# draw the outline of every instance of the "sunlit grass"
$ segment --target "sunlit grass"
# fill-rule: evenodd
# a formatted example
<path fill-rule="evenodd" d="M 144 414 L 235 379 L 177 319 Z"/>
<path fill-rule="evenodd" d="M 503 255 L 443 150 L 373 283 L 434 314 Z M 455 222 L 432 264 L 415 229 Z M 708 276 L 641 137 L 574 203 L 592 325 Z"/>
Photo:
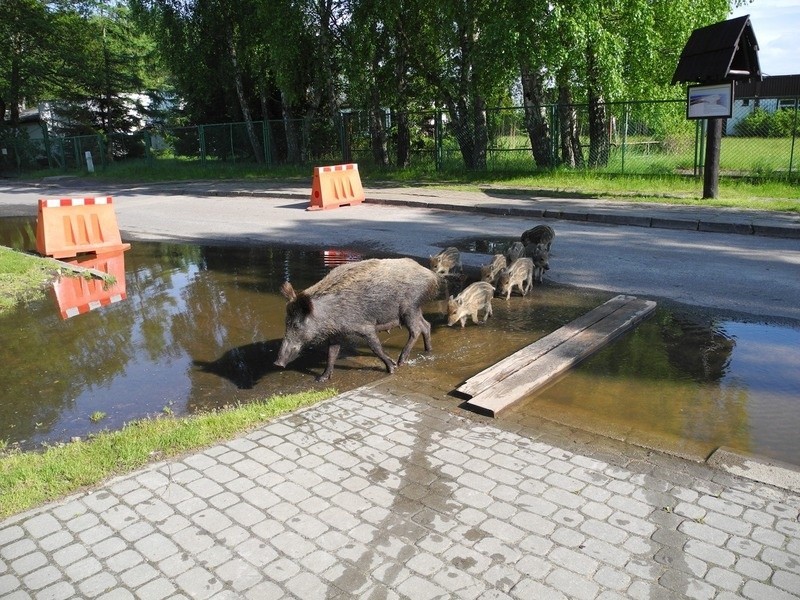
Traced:
<path fill-rule="evenodd" d="M 45 502 L 57 499 L 87 486 L 93 486 L 112 476 L 123 474 L 157 460 L 178 456 L 236 436 L 267 422 L 278 416 L 332 397 L 337 393 L 333 388 L 316 391 L 280 396 L 184 418 L 176 418 L 165 416 L 132 422 L 120 430 L 101 433 L 87 440 L 50 447 L 41 452 L 23 452 L 16 450 L 5 450 L 0 456 L 0 518 L 18 513 Z"/>
<path fill-rule="evenodd" d="M 10 311 L 23 303 L 39 300 L 45 296 L 48 283 L 56 276 L 57 268 L 53 261 L 19 252 L 0 245 L 0 314 Z"/>

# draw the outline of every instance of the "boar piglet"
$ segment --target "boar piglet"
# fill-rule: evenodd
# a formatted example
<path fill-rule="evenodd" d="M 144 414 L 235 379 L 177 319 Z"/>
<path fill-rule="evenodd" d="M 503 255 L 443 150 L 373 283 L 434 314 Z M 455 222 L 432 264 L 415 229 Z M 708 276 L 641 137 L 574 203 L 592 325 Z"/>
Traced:
<path fill-rule="evenodd" d="M 526 247 L 532 244 L 544 244 L 548 252 L 550 251 L 552 243 L 555 237 L 555 233 L 552 227 L 548 225 L 538 225 L 521 233 L 521 243 Z"/>
<path fill-rule="evenodd" d="M 431 268 L 436 274 L 446 276 L 452 272 L 462 272 L 462 264 L 460 256 L 460 251 L 454 247 L 448 247 L 437 254 L 430 257 L 430 264 Z"/>
<path fill-rule="evenodd" d="M 286 332 L 274 365 L 284 367 L 298 356 L 305 346 L 328 342 L 327 367 L 317 380 L 326 381 L 330 378 L 343 341 L 352 334 L 363 338 L 371 349 L 384 363 L 389 374 L 395 371 L 396 364 L 383 349 L 377 333 L 403 324 L 410 336 L 399 357 L 397 364 L 405 363 L 416 340 L 422 335 L 426 352 L 431 350 L 430 325 L 424 318 L 421 307 L 424 301 L 438 294 L 439 277 L 409 257 L 398 259 L 372 259 L 341 265 L 335 268 L 322 280 L 298 294 L 287 280 L 280 290 L 288 301 L 286 309 Z"/>
<path fill-rule="evenodd" d="M 513 289 L 516 285 L 524 297 L 531 289 L 533 282 L 533 270 L 534 268 L 532 259 L 525 257 L 516 260 L 507 268 L 502 270 L 499 279 L 499 285 L 500 295 L 506 295 L 506 299 L 509 299 Z"/>
<path fill-rule="evenodd" d="M 505 256 L 502 254 L 495 254 L 491 263 L 490 264 L 481 266 L 481 281 L 489 283 L 494 286 L 497 284 L 497 280 L 499 276 L 500 271 L 508 265 Z"/>
<path fill-rule="evenodd" d="M 517 241 L 512 244 L 506 251 L 505 255 L 508 265 L 510 265 L 520 257 L 524 256 L 524 246 L 521 242 Z"/>
<path fill-rule="evenodd" d="M 490 284 L 486 282 L 476 282 L 471 284 L 466 288 L 456 297 L 450 296 L 448 302 L 448 326 L 451 326 L 460 320 L 462 329 L 463 328 L 469 316 L 475 324 L 480 322 L 478 317 L 479 311 L 484 311 L 484 318 L 482 322 L 486 322 L 492 314 L 492 307 L 491 302 L 494 295 L 494 287 Z"/>
<path fill-rule="evenodd" d="M 540 243 L 536 244 L 529 244 L 525 249 L 526 256 L 532 259 L 534 267 L 534 280 L 537 282 L 542 282 L 544 273 L 544 271 L 549 270 L 549 252 L 544 243 Z"/>

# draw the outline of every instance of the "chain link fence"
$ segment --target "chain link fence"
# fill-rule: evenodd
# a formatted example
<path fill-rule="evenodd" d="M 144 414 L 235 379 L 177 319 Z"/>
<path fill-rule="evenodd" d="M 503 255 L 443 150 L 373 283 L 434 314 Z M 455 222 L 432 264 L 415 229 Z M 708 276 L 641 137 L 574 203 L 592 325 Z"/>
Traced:
<path fill-rule="evenodd" d="M 89 154 L 98 169 L 114 163 L 137 161 L 145 166 L 168 160 L 184 163 L 276 166 L 281 165 L 307 166 L 343 162 L 358 162 L 363 169 L 389 167 L 448 172 L 471 170 L 518 173 L 557 167 L 590 170 L 606 174 L 677 175 L 699 176 L 702 172 L 705 152 L 705 121 L 688 121 L 685 100 L 650 102 L 628 102 L 598 105 L 548 105 L 533 111 L 520 107 L 484 110 L 478 118 L 460 118 L 440 109 L 409 114 L 391 110 L 343 112 L 337 119 L 264 121 L 251 124 L 232 123 L 179 127 L 156 127 L 131 135 L 61 137 L 48 134 L 46 127 L 24 131 L 0 130 L 0 173 L 9 176 L 42 169 L 68 172 L 86 170 Z M 798 98 L 762 99 L 736 101 L 732 117 L 726 120 L 721 148 L 720 177 L 787 177 L 798 173 Z"/>

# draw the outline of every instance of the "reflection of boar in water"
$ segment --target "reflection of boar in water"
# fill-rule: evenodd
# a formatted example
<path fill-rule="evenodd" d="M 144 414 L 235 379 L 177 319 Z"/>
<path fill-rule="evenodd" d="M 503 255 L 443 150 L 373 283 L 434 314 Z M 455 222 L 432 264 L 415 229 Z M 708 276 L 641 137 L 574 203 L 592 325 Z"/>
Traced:
<path fill-rule="evenodd" d="M 460 255 L 460 251 L 454 247 L 448 247 L 436 255 L 430 257 L 430 264 L 431 270 L 437 274 L 446 276 L 452 272 L 462 272 L 462 265 Z"/>
<path fill-rule="evenodd" d="M 521 238 L 521 243 L 526 247 L 532 244 L 544 244 L 545 248 L 548 252 L 551 250 L 551 246 L 555 236 L 555 233 L 552 227 L 548 225 L 538 225 L 522 233 Z"/>
<path fill-rule="evenodd" d="M 481 266 L 481 281 L 489 283 L 494 286 L 497 284 L 497 280 L 499 276 L 500 271 L 507 266 L 507 262 L 505 256 L 501 254 L 495 254 L 491 263 L 487 265 Z"/>
<path fill-rule="evenodd" d="M 549 270 L 549 252 L 543 242 L 538 244 L 529 244 L 525 249 L 525 255 L 532 259 L 534 267 L 534 280 L 537 282 L 542 282 L 544 271 Z"/>
<path fill-rule="evenodd" d="M 534 268 L 532 259 L 523 257 L 516 260 L 506 269 L 502 269 L 499 279 L 499 285 L 500 295 L 506 294 L 506 299 L 509 299 L 513 289 L 516 285 L 524 297 L 531 289 L 533 282 L 533 272 Z"/>
<path fill-rule="evenodd" d="M 422 334 L 426 351 L 431 351 L 430 324 L 424 319 L 421 307 L 423 302 L 437 293 L 439 281 L 436 275 L 410 258 L 395 259 L 373 259 L 341 265 L 335 268 L 322 280 L 298 294 L 287 280 L 280 289 L 288 301 L 286 308 L 286 332 L 275 365 L 284 367 L 298 356 L 306 345 L 328 342 L 328 356 L 326 369 L 316 380 L 323 381 L 330 379 L 342 342 L 350 335 L 357 335 L 365 339 L 370 348 L 384 363 L 389 373 L 394 372 L 396 364 L 383 350 L 377 333 L 403 324 L 409 332 L 409 338 L 400 355 L 397 364 L 402 364 L 406 361 L 415 342 Z"/>
<path fill-rule="evenodd" d="M 484 282 L 474 282 L 466 288 L 456 297 L 450 296 L 448 303 L 448 326 L 451 326 L 460 320 L 462 328 L 464 328 L 467 317 L 471 317 L 474 324 L 480 323 L 478 316 L 480 309 L 485 311 L 484 318 L 482 322 L 486 322 L 492 314 L 492 307 L 491 302 L 494 295 L 494 288 L 491 284 Z"/>

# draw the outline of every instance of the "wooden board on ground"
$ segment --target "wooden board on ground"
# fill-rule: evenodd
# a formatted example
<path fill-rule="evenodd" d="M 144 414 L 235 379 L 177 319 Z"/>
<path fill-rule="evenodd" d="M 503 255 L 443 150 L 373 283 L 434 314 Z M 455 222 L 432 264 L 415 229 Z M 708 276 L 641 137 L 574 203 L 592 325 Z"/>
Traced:
<path fill-rule="evenodd" d="M 550 334 L 518 351 L 465 381 L 456 391 L 460 395 L 469 399 L 466 403 L 470 408 L 495 417 L 519 400 L 546 385 L 559 375 L 577 364 L 650 315 L 656 306 L 656 302 L 639 299 L 633 296 L 619 295 Z"/>

